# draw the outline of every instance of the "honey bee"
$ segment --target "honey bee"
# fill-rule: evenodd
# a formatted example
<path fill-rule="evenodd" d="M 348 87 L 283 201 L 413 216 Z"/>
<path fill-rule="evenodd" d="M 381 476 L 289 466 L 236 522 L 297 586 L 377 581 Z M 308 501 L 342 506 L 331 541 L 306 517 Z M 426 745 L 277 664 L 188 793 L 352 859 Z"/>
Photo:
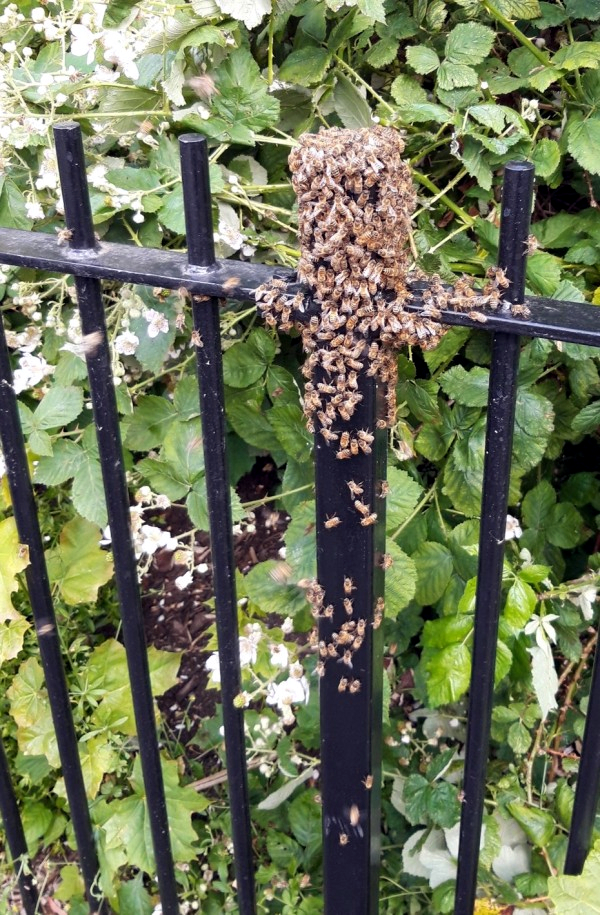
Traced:
<path fill-rule="evenodd" d="M 526 255 L 532 255 L 537 251 L 540 246 L 538 241 L 534 234 L 530 234 L 527 239 L 525 243 Z"/>
<path fill-rule="evenodd" d="M 193 330 L 191 334 L 191 341 L 192 345 L 199 348 L 203 348 L 204 346 L 200 332 L 197 330 Z"/>
<path fill-rule="evenodd" d="M 341 692 L 345 692 L 348 687 L 349 683 L 348 679 L 346 677 L 342 677 L 339 682 L 338 685 L 338 691 Z"/>
<path fill-rule="evenodd" d="M 338 440 L 338 435 L 332 432 L 326 428 L 320 428 L 320 434 L 324 437 L 327 442 L 334 442 Z"/>
<path fill-rule="evenodd" d="M 337 651 L 336 647 L 333 643 L 329 643 L 327 646 L 327 652 L 328 656 L 332 658 L 336 658 L 337 656 Z"/>
<path fill-rule="evenodd" d="M 361 618 L 358 622 L 356 626 L 356 631 L 359 636 L 364 636 L 366 629 L 366 620 Z"/>
<path fill-rule="evenodd" d="M 242 280 L 238 277 L 233 276 L 224 281 L 222 285 L 222 289 L 227 292 L 232 290 L 239 286 Z"/>
<path fill-rule="evenodd" d="M 474 311 L 468 312 L 468 317 L 472 320 L 479 323 L 487 323 L 488 319 L 486 315 L 480 312 Z"/>
<path fill-rule="evenodd" d="M 340 447 L 343 449 L 347 449 L 350 441 L 350 436 L 348 432 L 344 431 L 341 435 L 340 440 Z"/>
<path fill-rule="evenodd" d="M 373 776 L 369 774 L 362 780 L 362 784 L 363 784 L 366 790 L 371 790 L 373 786 Z"/>
<path fill-rule="evenodd" d="M 371 454 L 372 450 L 370 446 L 364 441 L 359 441 L 358 446 L 363 453 L 367 455 Z"/>
<path fill-rule="evenodd" d="M 360 820 L 360 812 L 358 806 L 355 804 L 353 804 L 350 809 L 349 817 L 351 825 L 356 828 Z M 352 684 L 350 688 L 352 691 Z M 352 682 L 357 682 L 356 680 Z"/>
<path fill-rule="evenodd" d="M 356 591 L 355 585 L 354 587 L 352 578 L 348 577 L 344 577 L 344 586 L 343 584 L 345 594 L 350 595 L 354 589 Z"/>
<path fill-rule="evenodd" d="M 357 483 L 352 480 L 347 481 L 347 485 L 349 488 L 352 496 L 359 496 L 363 494 L 364 490 L 362 483 Z"/>
<path fill-rule="evenodd" d="M 345 846 L 349 843 L 349 838 L 347 834 L 345 833 L 340 833 L 339 838 L 339 843 L 341 846 Z"/>
<path fill-rule="evenodd" d="M 383 570 L 386 571 L 392 567 L 393 563 L 393 559 L 391 555 L 392 554 L 384 553 L 380 561 L 380 564 Z"/>
<path fill-rule="evenodd" d="M 390 492 L 390 488 L 389 484 L 387 480 L 382 480 L 380 483 L 380 487 L 379 498 L 386 498 Z"/>
<path fill-rule="evenodd" d="M 322 658 L 326 658 L 328 655 L 328 651 L 326 643 L 324 641 L 320 641 L 319 644 L 319 653 Z"/>
<path fill-rule="evenodd" d="M 325 664 L 323 661 L 319 661 L 316 666 L 315 668 L 315 672 L 319 677 L 323 677 L 325 673 Z"/>
<path fill-rule="evenodd" d="M 355 694 L 360 691 L 361 687 L 361 682 L 357 679 L 353 679 L 349 685 L 349 691 L 351 694 Z"/>
<path fill-rule="evenodd" d="M 364 637 L 362 636 L 357 636 L 354 640 L 353 645 L 353 647 L 352 645 L 354 651 L 358 651 L 362 645 L 364 641 Z"/>
<path fill-rule="evenodd" d="M 512 316 L 528 318 L 531 314 L 531 310 L 524 304 L 520 304 L 514 305 L 514 303 L 511 307 L 511 312 Z"/>
<path fill-rule="evenodd" d="M 342 523 L 338 516 L 335 515 L 331 517 L 327 516 L 326 520 L 324 524 L 325 529 L 332 529 L 336 527 Z M 339 451 L 338 454 L 339 456 Z"/>
<path fill-rule="evenodd" d="M 354 667 L 353 666 L 352 661 L 352 650 L 346 650 L 342 657 L 339 661 L 343 663 L 350 668 Z"/>
<path fill-rule="evenodd" d="M 56 229 L 57 235 L 57 244 L 62 246 L 66 244 L 70 240 L 73 238 L 73 231 L 67 228 L 62 229 Z"/>
<path fill-rule="evenodd" d="M 359 449 L 359 442 L 354 438 L 352 438 L 350 442 L 350 450 L 352 455 L 354 456 L 358 455 Z"/>
<path fill-rule="evenodd" d="M 328 604 L 324 609 L 322 613 L 323 617 L 330 619 L 333 618 L 334 613 L 334 609 L 333 604 Z"/>
<path fill-rule="evenodd" d="M 357 499 L 354 502 L 354 506 L 357 511 L 364 517 L 370 514 L 370 507 Z"/>
<path fill-rule="evenodd" d="M 351 457 L 351 453 L 349 449 L 343 449 L 338 451 L 336 454 L 336 458 L 340 460 L 343 460 L 348 459 Z"/>

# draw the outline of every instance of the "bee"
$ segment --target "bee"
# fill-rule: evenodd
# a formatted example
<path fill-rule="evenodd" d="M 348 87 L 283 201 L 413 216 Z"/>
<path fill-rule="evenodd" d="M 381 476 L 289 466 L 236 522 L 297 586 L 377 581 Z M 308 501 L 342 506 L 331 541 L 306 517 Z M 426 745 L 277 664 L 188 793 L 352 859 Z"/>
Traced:
<path fill-rule="evenodd" d="M 317 383 L 317 389 L 321 392 L 326 394 L 333 395 L 336 393 L 336 389 L 333 385 L 329 385 L 324 383 Z"/>
<path fill-rule="evenodd" d="M 324 641 L 320 641 L 319 644 L 319 653 L 322 658 L 326 658 L 328 655 L 328 651 L 326 643 Z"/>
<path fill-rule="evenodd" d="M 333 643 L 329 643 L 327 646 L 327 652 L 328 656 L 332 658 L 336 658 L 337 656 L 337 651 L 336 647 Z"/>
<path fill-rule="evenodd" d="M 325 665 L 323 661 L 319 661 L 316 666 L 315 668 L 315 672 L 319 677 L 323 677 L 325 673 Z"/>
<path fill-rule="evenodd" d="M 338 690 L 341 694 L 341 692 L 345 692 L 348 687 L 349 683 L 348 679 L 346 677 L 342 677 L 339 682 L 338 685 Z"/>
<path fill-rule="evenodd" d="M 360 691 L 361 687 L 361 682 L 357 679 L 353 679 L 349 685 L 349 693 L 355 694 Z"/>
<path fill-rule="evenodd" d="M 364 637 L 362 636 L 357 636 L 354 640 L 353 645 L 353 647 L 352 645 L 354 651 L 358 651 L 362 645 L 364 641 Z"/>
<path fill-rule="evenodd" d="M 191 336 L 191 341 L 192 345 L 202 349 L 204 346 L 200 332 L 197 330 L 193 330 Z"/>
<path fill-rule="evenodd" d="M 346 431 L 341 434 L 340 443 L 340 447 L 343 449 L 347 449 L 350 441 L 350 434 Z"/>
<path fill-rule="evenodd" d="M 241 284 L 241 278 L 233 276 L 224 281 L 222 287 L 224 291 L 229 291 L 234 289 Z"/>
<path fill-rule="evenodd" d="M 531 312 L 529 308 L 523 304 L 514 305 L 514 303 L 511 307 L 511 313 L 513 316 L 526 318 L 530 316 Z"/>
<path fill-rule="evenodd" d="M 317 647 L 318 643 L 318 635 L 316 629 L 314 629 L 310 632 L 309 637 L 309 642 L 310 646 L 314 648 Z"/>
<path fill-rule="evenodd" d="M 349 449 L 343 449 L 338 451 L 336 454 L 336 458 L 340 460 L 343 460 L 348 459 L 351 457 L 351 453 Z"/>
<path fill-rule="evenodd" d="M 487 316 L 480 312 L 474 311 L 468 312 L 468 317 L 472 320 L 479 323 L 487 323 L 488 319 Z"/>
<path fill-rule="evenodd" d="M 380 627 L 383 620 L 383 614 L 380 612 L 376 611 L 374 615 L 374 619 L 372 625 L 374 629 L 378 629 Z"/>
<path fill-rule="evenodd" d="M 349 616 L 352 615 L 353 611 L 353 603 L 352 599 L 346 597 L 343 601 L 344 610 Z"/>
<path fill-rule="evenodd" d="M 359 441 L 358 446 L 363 453 L 367 455 L 371 454 L 372 452 L 370 445 L 363 441 Z"/>
<path fill-rule="evenodd" d="M 354 456 L 358 455 L 359 449 L 359 442 L 354 437 L 350 442 L 350 450 L 352 455 Z"/>
<path fill-rule="evenodd" d="M 531 255 L 535 253 L 539 247 L 539 243 L 535 235 L 530 234 L 527 239 L 525 243 L 526 254 Z"/>
<path fill-rule="evenodd" d="M 336 527 L 342 523 L 338 516 L 336 515 L 331 517 L 327 516 L 326 520 L 324 523 L 324 527 L 327 529 L 332 529 Z M 339 457 L 339 451 L 338 454 Z"/>
<path fill-rule="evenodd" d="M 57 233 L 57 244 L 62 246 L 66 244 L 70 240 L 73 238 L 73 231 L 67 228 L 62 229 L 56 229 Z"/>
<path fill-rule="evenodd" d="M 341 846 L 345 846 L 349 843 L 349 838 L 347 834 L 345 833 L 340 833 L 339 838 L 339 843 Z"/>
<path fill-rule="evenodd" d="M 94 356 L 96 353 L 103 340 L 103 334 L 99 331 L 95 331 L 88 334 L 84 335 L 80 343 L 73 346 L 74 351 L 76 349 L 77 353 L 83 357 L 88 356 Z"/>
<path fill-rule="evenodd" d="M 360 820 L 360 812 L 358 806 L 355 804 L 353 804 L 350 809 L 349 817 L 351 825 L 356 828 Z M 352 682 L 357 682 L 356 680 Z M 352 684 L 350 688 L 352 689 Z"/>
<path fill-rule="evenodd" d="M 384 553 L 380 561 L 380 564 L 383 570 L 386 571 L 390 569 L 393 564 L 393 559 L 391 555 L 392 554 Z"/>
<path fill-rule="evenodd" d="M 344 586 L 343 584 L 345 594 L 350 595 L 354 589 L 356 591 L 355 585 L 354 587 L 352 578 L 348 577 L 344 577 Z"/>
<path fill-rule="evenodd" d="M 339 660 L 347 666 L 352 669 L 353 665 L 352 664 L 352 650 L 346 650 L 343 655 Z"/>
<path fill-rule="evenodd" d="M 334 613 L 334 609 L 333 604 L 328 604 L 325 608 L 322 613 L 323 617 L 330 619 L 333 618 Z"/>
<path fill-rule="evenodd" d="M 361 618 L 358 622 L 356 626 L 356 631 L 359 636 L 364 636 L 366 629 L 366 620 Z"/>
<path fill-rule="evenodd" d="M 349 488 L 352 496 L 358 496 L 362 495 L 364 491 L 362 483 L 357 483 L 353 480 L 346 481 Z"/>
<path fill-rule="evenodd" d="M 330 431 L 326 428 L 321 428 L 320 432 L 327 442 L 333 442 L 338 440 L 338 435 Z"/>
<path fill-rule="evenodd" d="M 354 506 L 357 511 L 364 517 L 370 514 L 370 507 L 357 499 L 354 502 Z"/>
<path fill-rule="evenodd" d="M 386 498 L 390 492 L 390 488 L 389 484 L 387 480 L 383 480 L 380 484 L 380 488 L 379 497 L 382 498 Z"/>
<path fill-rule="evenodd" d="M 362 780 L 362 784 L 363 784 L 366 790 L 371 790 L 373 786 L 373 776 L 369 774 Z"/>
<path fill-rule="evenodd" d="M 348 363 L 349 367 L 357 372 L 363 370 L 364 363 L 352 358 L 348 358 Z"/>

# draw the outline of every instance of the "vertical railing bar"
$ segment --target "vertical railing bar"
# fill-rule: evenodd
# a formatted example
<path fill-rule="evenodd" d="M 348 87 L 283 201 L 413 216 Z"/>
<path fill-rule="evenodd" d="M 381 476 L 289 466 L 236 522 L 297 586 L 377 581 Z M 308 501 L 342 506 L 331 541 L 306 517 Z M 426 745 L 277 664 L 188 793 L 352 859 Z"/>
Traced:
<path fill-rule="evenodd" d="M 487 420 L 472 666 L 469 700 L 463 797 L 454 915 L 472 915 L 476 896 L 478 863 L 486 784 L 486 770 L 490 735 L 506 524 L 520 343 L 516 335 L 497 333 L 493 335 Z M 505 166 L 499 251 L 499 265 L 510 282 L 502 300 L 515 304 L 522 304 L 525 287 L 526 254 L 530 220 L 534 167 L 527 162 L 510 162 Z"/>
<path fill-rule="evenodd" d="M 13 864 L 19 887 L 23 907 L 27 915 L 36 915 L 39 899 L 32 872 L 25 873 L 24 864 L 29 865 L 27 845 L 22 823 L 10 775 L 3 743 L 0 739 L 0 811 Z"/>
<path fill-rule="evenodd" d="M 29 563 L 25 572 L 57 742 L 86 891 L 91 907 L 96 910 L 98 898 L 97 881 L 99 866 L 93 835 L 66 678 L 61 653 L 59 635 L 47 571 L 33 490 L 29 475 L 26 451 L 19 416 L 3 322 L 0 318 L 0 440 L 5 460 L 14 516 L 20 542 L 27 546 L 29 553 Z"/>
<path fill-rule="evenodd" d="M 114 562 L 134 711 L 139 741 L 141 762 L 163 915 L 178 915 L 179 910 L 152 694 L 135 555 L 132 542 L 128 491 L 125 476 L 116 402 L 102 297 L 101 280 L 76 278 L 75 283 L 83 335 L 89 341 L 86 358 L 102 473 L 113 546 Z M 96 244 L 86 179 L 83 145 L 79 126 L 71 122 L 56 125 L 54 132 L 67 229 L 72 233 L 69 242 L 72 250 L 92 253 Z"/>
<path fill-rule="evenodd" d="M 210 538 L 216 608 L 216 622 L 221 680 L 221 693 L 238 903 L 240 915 L 253 915 L 256 911 L 243 711 L 234 703 L 241 690 L 237 608 L 229 478 L 228 473 L 219 308 L 218 300 L 192 296 L 194 332 L 198 336 L 195 342 L 206 475 Z M 207 143 L 204 137 L 191 134 L 180 137 L 180 151 L 188 256 L 190 267 L 209 267 L 215 262 Z"/>

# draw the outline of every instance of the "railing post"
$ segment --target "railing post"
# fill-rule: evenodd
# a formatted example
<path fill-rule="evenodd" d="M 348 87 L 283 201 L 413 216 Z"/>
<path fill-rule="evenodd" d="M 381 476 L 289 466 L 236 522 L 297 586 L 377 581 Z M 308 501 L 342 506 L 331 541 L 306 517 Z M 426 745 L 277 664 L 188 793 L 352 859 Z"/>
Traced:
<path fill-rule="evenodd" d="M 454 915 L 472 915 L 477 887 L 477 873 L 486 781 L 486 772 L 491 724 L 497 639 L 501 599 L 501 582 L 505 540 L 520 343 L 518 335 L 495 333 L 492 339 L 492 361 L 490 374 L 482 501 L 471 682 L 469 697 L 466 751 L 455 908 Z M 523 302 L 527 248 L 531 210 L 534 169 L 528 162 L 510 162 L 505 166 L 499 252 L 499 265 L 509 282 L 501 297 L 506 304 L 519 305 Z"/>

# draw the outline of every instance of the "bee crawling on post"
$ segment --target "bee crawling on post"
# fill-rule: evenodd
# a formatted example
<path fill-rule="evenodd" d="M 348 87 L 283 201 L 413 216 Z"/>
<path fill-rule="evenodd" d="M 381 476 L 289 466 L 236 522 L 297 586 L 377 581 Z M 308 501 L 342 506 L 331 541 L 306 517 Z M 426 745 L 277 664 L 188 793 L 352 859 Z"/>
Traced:
<path fill-rule="evenodd" d="M 326 520 L 324 523 L 324 527 L 327 529 L 332 529 L 336 527 L 342 523 L 338 516 L 334 515 L 335 516 L 327 516 Z"/>

